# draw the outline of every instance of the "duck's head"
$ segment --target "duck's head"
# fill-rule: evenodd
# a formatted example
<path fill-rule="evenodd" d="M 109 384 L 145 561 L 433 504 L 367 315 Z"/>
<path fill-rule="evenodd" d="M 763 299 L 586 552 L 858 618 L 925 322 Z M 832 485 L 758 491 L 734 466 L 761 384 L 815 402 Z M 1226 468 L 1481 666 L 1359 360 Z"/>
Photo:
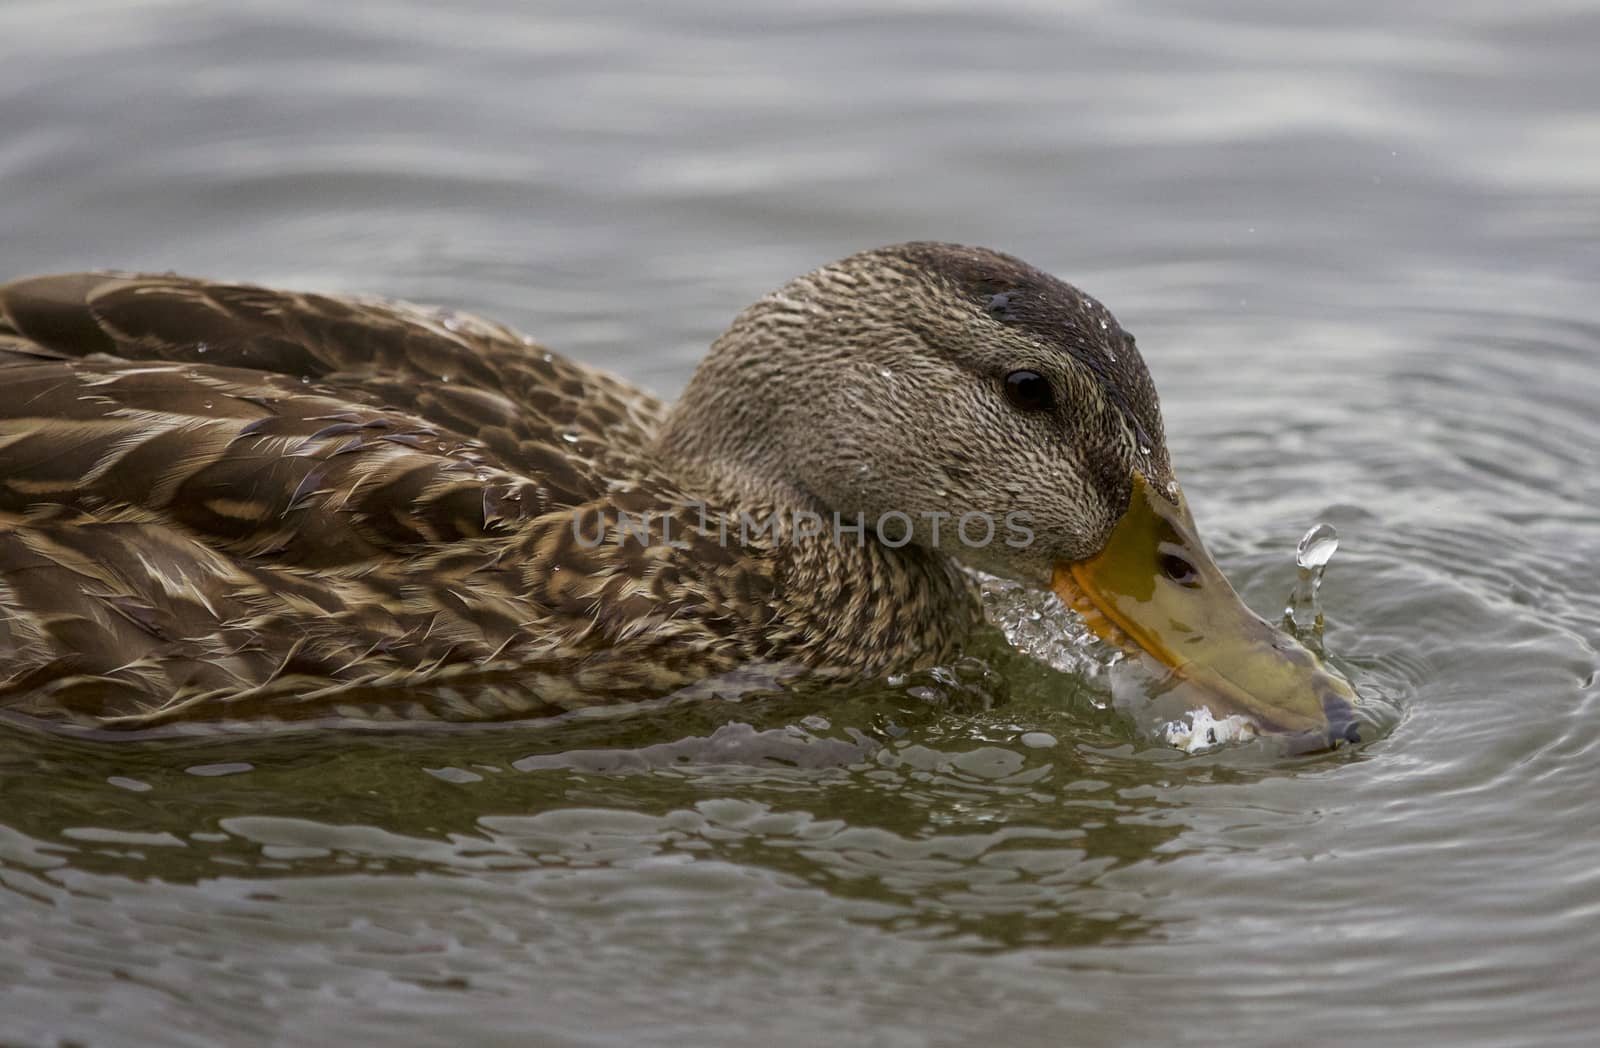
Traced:
<path fill-rule="evenodd" d="M 662 435 L 663 454 L 719 497 L 752 504 L 789 506 L 867 524 L 868 534 L 941 550 L 969 565 L 1056 592 L 1101 636 L 1128 650 L 1143 652 L 1198 688 L 1214 715 L 1242 714 L 1264 730 L 1288 733 L 1313 748 L 1355 738 L 1352 687 L 1299 643 L 1250 612 L 1228 583 L 1200 539 L 1169 460 L 1156 391 L 1133 339 L 1100 303 L 1050 275 L 1002 253 L 941 243 L 912 243 L 863 252 L 798 278 L 742 313 L 701 364 Z"/>

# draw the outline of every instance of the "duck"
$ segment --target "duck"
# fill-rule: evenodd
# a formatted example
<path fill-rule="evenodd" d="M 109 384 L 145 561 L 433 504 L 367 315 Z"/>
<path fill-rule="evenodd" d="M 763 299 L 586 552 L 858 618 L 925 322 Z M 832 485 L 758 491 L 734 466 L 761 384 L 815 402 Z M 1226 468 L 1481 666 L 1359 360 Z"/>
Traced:
<path fill-rule="evenodd" d="M 1059 278 L 999 251 L 925 240 L 861 251 L 796 278 L 736 315 L 673 404 L 479 316 L 381 298 L 296 292 L 165 274 L 102 272 L 37 276 L 0 285 L 0 714 L 111 733 L 176 726 L 512 721 L 686 694 L 717 694 L 716 682 L 759 671 L 784 680 L 861 681 L 905 673 L 957 658 L 983 620 L 977 571 L 1053 592 L 1101 637 L 1186 683 L 1217 716 L 1240 714 L 1258 728 L 1333 745 L 1355 738 L 1355 689 L 1319 657 L 1251 612 L 1205 550 L 1170 462 L 1156 389 L 1134 338 L 1101 303 Z"/>

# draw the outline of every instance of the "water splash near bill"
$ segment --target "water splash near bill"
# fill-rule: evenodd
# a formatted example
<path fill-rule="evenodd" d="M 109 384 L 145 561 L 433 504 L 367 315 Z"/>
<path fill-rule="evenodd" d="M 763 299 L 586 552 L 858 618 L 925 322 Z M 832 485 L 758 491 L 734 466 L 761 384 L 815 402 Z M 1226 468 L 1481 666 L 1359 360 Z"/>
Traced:
<path fill-rule="evenodd" d="M 1207 708 L 1201 707 L 1189 711 L 1184 719 L 1166 722 L 1161 728 L 1160 737 L 1168 744 L 1191 754 L 1199 753 L 1227 743 L 1248 741 L 1256 737 L 1258 732 L 1254 724 L 1246 718 L 1236 714 L 1218 719 Z"/>
<path fill-rule="evenodd" d="M 1016 650 L 1060 671 L 1091 677 L 1099 676 L 1124 659 L 1123 653 L 1098 639 L 1079 617 L 1049 592 L 997 577 L 974 571 L 973 575 L 979 579 L 987 618 L 1002 630 L 1009 644 Z"/>
<path fill-rule="evenodd" d="M 1317 524 L 1307 531 L 1298 544 L 1296 558 L 1299 574 L 1295 588 L 1290 594 L 1284 610 L 1284 626 L 1319 654 L 1323 654 L 1323 638 L 1325 618 L 1318 596 L 1327 566 L 1338 548 L 1338 532 L 1332 525 L 1324 522 Z"/>

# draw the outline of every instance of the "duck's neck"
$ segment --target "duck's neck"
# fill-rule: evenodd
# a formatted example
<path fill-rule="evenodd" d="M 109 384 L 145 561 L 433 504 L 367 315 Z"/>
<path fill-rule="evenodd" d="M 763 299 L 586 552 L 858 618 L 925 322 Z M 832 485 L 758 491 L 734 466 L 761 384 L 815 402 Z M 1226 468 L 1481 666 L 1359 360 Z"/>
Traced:
<path fill-rule="evenodd" d="M 841 509 L 837 478 L 841 448 L 848 446 L 854 418 L 871 408 L 860 400 L 863 375 L 880 369 L 870 362 L 892 356 L 895 346 L 915 341 L 887 311 L 859 308 L 864 276 L 848 266 L 835 265 L 806 274 L 746 308 L 712 345 L 660 432 L 655 451 L 678 474 L 734 503 L 789 505 L 820 511 L 825 505 Z M 830 432 L 830 418 L 845 422 Z"/>
<path fill-rule="evenodd" d="M 778 619 L 802 627 L 795 631 L 804 662 L 815 667 L 839 669 L 853 675 L 874 676 L 905 672 L 948 660 L 983 617 L 975 580 L 946 555 L 912 546 L 892 549 L 872 537 L 870 522 L 860 542 L 849 519 L 837 535 L 830 530 L 806 540 L 789 544 L 778 550 Z M 832 529 L 832 520 L 825 518 L 825 529 Z"/>
<path fill-rule="evenodd" d="M 731 506 L 769 506 L 781 511 L 824 511 L 827 507 L 795 474 L 797 442 L 806 438 L 796 430 L 796 398 L 804 405 L 806 378 L 790 361 L 793 354 L 785 345 L 792 336 L 759 304 L 738 317 L 731 328 L 714 343 L 670 413 L 655 442 L 653 453 L 665 469 L 709 501 Z M 812 431 L 810 440 L 825 439 L 825 435 Z"/>
<path fill-rule="evenodd" d="M 811 481 L 829 474 L 836 436 L 819 423 L 818 405 L 837 398 L 837 385 L 862 364 L 861 344 L 883 347 L 898 336 L 873 312 L 847 308 L 858 287 L 848 273 L 822 270 L 801 278 L 745 310 L 711 347 L 651 448 L 657 464 L 689 494 L 726 514 L 736 529 L 741 514 L 777 518 L 788 537 L 767 548 L 776 561 L 778 586 L 775 629 L 788 630 L 805 663 L 867 675 L 902 671 L 947 657 L 982 615 L 971 578 L 943 553 L 911 544 L 893 547 L 878 539 L 870 516 L 864 524 Z M 820 530 L 808 537 L 795 537 L 806 515 Z"/>
<path fill-rule="evenodd" d="M 835 512 L 818 499 L 783 483 L 731 482 L 724 462 L 698 469 L 681 459 L 661 460 L 687 497 L 705 505 L 704 527 L 724 546 L 741 547 L 772 562 L 775 586 L 770 621 L 759 625 L 763 637 L 751 654 L 851 676 L 874 676 L 903 672 L 947 660 L 984 617 L 975 579 L 948 555 L 912 544 L 891 546 L 879 539 L 871 520 Z"/>

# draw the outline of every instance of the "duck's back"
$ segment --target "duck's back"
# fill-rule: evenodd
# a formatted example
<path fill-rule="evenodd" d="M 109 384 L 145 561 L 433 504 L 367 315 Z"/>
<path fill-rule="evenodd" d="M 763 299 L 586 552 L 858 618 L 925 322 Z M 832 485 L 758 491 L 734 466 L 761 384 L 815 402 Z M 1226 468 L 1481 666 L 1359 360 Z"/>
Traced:
<path fill-rule="evenodd" d="M 612 376 L 566 360 L 508 329 L 472 316 L 395 301 L 296 293 L 166 275 L 64 274 L 0 284 L 0 366 L 63 368 L 101 386 L 116 385 L 115 373 L 166 374 L 163 396 L 145 399 L 138 410 L 185 420 L 224 418 L 232 411 L 261 418 L 318 395 L 420 419 L 429 427 L 477 444 L 507 467 L 531 475 L 579 469 L 569 480 L 580 488 L 633 468 L 633 458 L 663 418 L 661 401 Z M 8 395 L 0 405 L 5 421 L 30 413 L 46 419 L 76 396 L 75 391 L 58 387 L 49 401 L 23 404 Z M 272 412 L 231 407 L 209 394 L 219 383 L 258 384 L 254 399 L 271 401 Z"/>
<path fill-rule="evenodd" d="M 0 285 L 0 708 L 80 711 L 90 720 L 226 695 L 243 716 L 251 690 L 289 674 L 328 679 L 343 659 L 376 661 L 404 646 L 406 665 L 488 658 L 531 613 L 519 604 L 525 584 L 496 567 L 496 540 L 516 524 L 623 489 L 645 470 L 640 460 L 664 414 L 662 402 L 614 378 L 573 364 L 495 324 L 406 304 L 291 293 L 169 276 L 69 274 Z"/>

